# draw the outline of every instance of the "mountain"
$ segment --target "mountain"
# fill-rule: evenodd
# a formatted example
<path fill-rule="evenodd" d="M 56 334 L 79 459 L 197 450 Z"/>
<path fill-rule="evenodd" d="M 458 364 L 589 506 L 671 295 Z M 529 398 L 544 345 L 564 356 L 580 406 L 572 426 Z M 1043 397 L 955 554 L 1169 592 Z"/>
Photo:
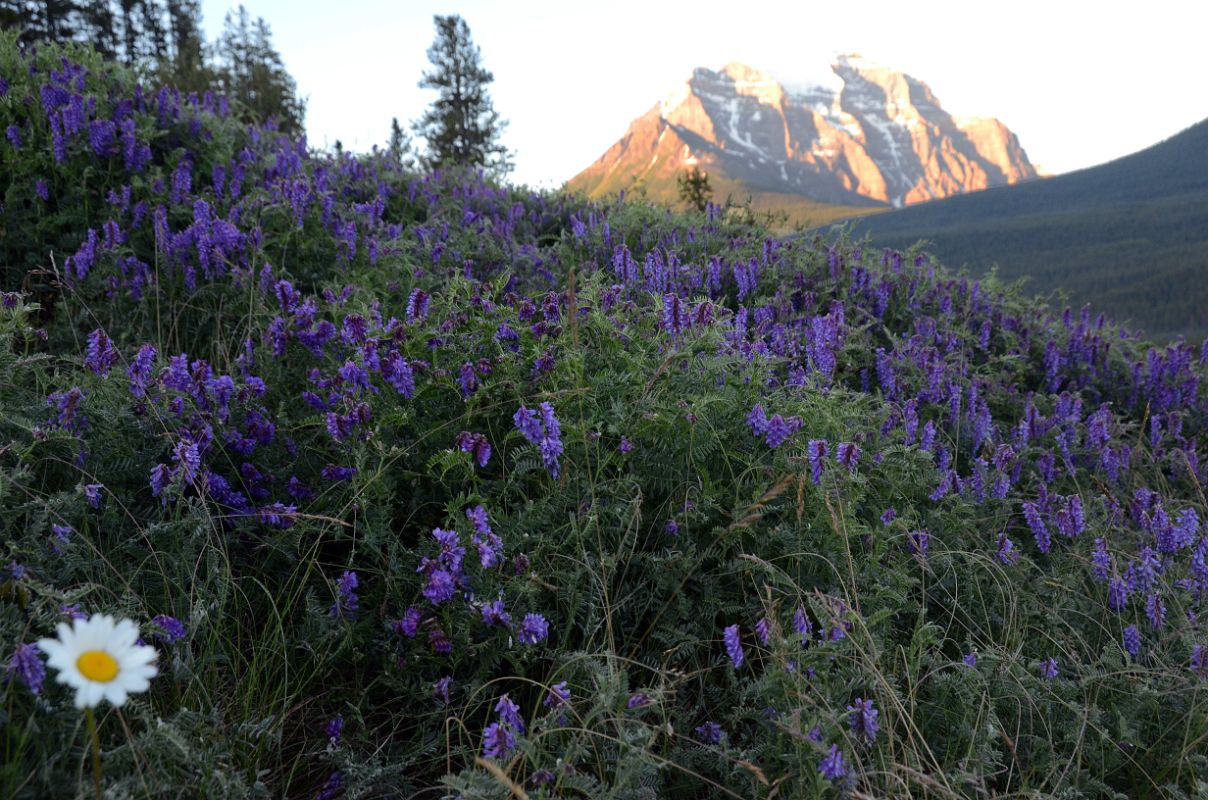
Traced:
<path fill-rule="evenodd" d="M 1043 293 L 1063 289 L 1075 306 L 1087 303 L 1155 339 L 1208 336 L 1208 213 L 1208 119 L 1142 151 L 1105 164 L 1043 180 L 937 201 L 851 222 L 855 236 L 870 235 L 875 243 L 900 248 L 925 239 L 929 250 L 949 264 L 983 272 L 993 265 L 1004 280 L 1030 278 L 1029 289 Z"/>
<path fill-rule="evenodd" d="M 683 86 L 631 123 L 625 135 L 592 165 L 569 181 L 567 188 L 595 197 L 639 186 L 654 200 L 676 200 L 676 175 L 695 166 L 710 174 L 716 197 L 751 194 L 763 203 L 795 204 L 811 212 L 831 216 L 880 210 L 1021 181 L 1038 176 L 1016 136 L 997 119 L 952 117 L 924 82 L 854 55 L 837 57 L 826 79 L 791 87 L 750 66 L 733 62 L 718 72 L 698 67 Z"/>

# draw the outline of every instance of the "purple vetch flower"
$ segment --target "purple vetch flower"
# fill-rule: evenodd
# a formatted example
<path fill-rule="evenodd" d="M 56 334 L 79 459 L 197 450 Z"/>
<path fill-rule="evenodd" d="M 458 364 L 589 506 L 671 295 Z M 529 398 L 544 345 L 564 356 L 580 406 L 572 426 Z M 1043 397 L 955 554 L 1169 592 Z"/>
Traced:
<path fill-rule="evenodd" d="M 908 549 L 914 555 L 918 556 L 922 561 L 926 561 L 929 548 L 929 543 L 930 539 L 929 532 L 925 530 L 913 530 L 908 533 L 907 538 Z"/>
<path fill-rule="evenodd" d="M 521 643 L 531 645 L 536 644 L 546 639 L 548 635 L 548 623 L 544 616 L 538 613 L 527 613 L 516 634 L 518 639 Z"/>
<path fill-rule="evenodd" d="M 324 479 L 332 482 L 336 482 L 348 480 L 355 476 L 358 471 L 356 468 L 333 465 L 327 465 L 321 470 L 321 474 Z"/>
<path fill-rule="evenodd" d="M 843 442 L 838 445 L 836 449 L 836 459 L 838 463 L 850 472 L 854 472 L 862 455 L 861 449 L 857 444 L 849 442 Z"/>
<path fill-rule="evenodd" d="M 332 617 L 342 619 L 351 618 L 359 609 L 359 600 L 356 590 L 360 584 L 355 571 L 345 570 L 337 582 L 337 595 L 335 603 L 331 606 L 330 613 Z"/>
<path fill-rule="evenodd" d="M 446 655 L 452 652 L 452 644 L 450 640 L 441 628 L 435 628 L 429 631 L 428 638 L 429 645 L 437 654 Z"/>
<path fill-rule="evenodd" d="M 801 646 L 805 647 L 809 645 L 812 639 L 814 630 L 812 621 L 802 608 L 798 607 L 794 613 L 794 629 L 801 638 Z"/>
<path fill-rule="evenodd" d="M 87 344 L 85 364 L 91 371 L 103 377 L 107 376 L 113 364 L 117 361 L 119 356 L 112 342 L 104 331 L 98 328 L 87 336 Z"/>
<path fill-rule="evenodd" d="M 422 612 L 417 607 L 409 607 L 404 613 L 402 617 L 393 624 L 393 630 L 397 633 L 405 636 L 409 638 L 413 638 L 417 635 L 419 627 L 423 618 Z"/>
<path fill-rule="evenodd" d="M 14 149 L 20 149 L 22 144 L 20 133 L 20 129 L 15 125 L 9 125 L 6 129 L 6 135 Z"/>
<path fill-rule="evenodd" d="M 39 655 L 39 650 L 35 644 L 25 643 L 17 646 L 5 668 L 6 681 L 19 680 L 33 695 L 40 695 L 45 677 L 45 666 Z"/>
<path fill-rule="evenodd" d="M 765 441 L 768 446 L 773 449 L 777 448 L 802 426 L 802 420 L 798 417 L 783 418 L 780 414 L 776 414 L 768 421 L 767 425 Z"/>
<path fill-rule="evenodd" d="M 850 715 L 848 719 L 849 725 L 853 733 L 869 742 L 874 741 L 879 728 L 879 711 L 875 708 L 872 700 L 858 697 L 846 708 Z"/>
<path fill-rule="evenodd" d="M 328 778 L 315 797 L 315 800 L 334 800 L 344 787 L 344 778 L 343 773 L 338 770 L 330 774 Z"/>
<path fill-rule="evenodd" d="M 449 704 L 451 700 L 451 694 L 452 676 L 444 676 L 433 684 L 433 693 L 435 698 L 445 705 Z"/>
<path fill-rule="evenodd" d="M 488 725 L 483 734 L 483 745 L 482 750 L 484 757 L 500 760 L 507 760 L 516 747 L 515 735 L 509 726 L 496 722 Z"/>
<path fill-rule="evenodd" d="M 1166 608 L 1162 601 L 1159 592 L 1154 592 L 1148 595 L 1146 603 L 1146 613 L 1154 630 L 1158 630 L 1162 628 L 1165 622 Z"/>
<path fill-rule="evenodd" d="M 1051 536 L 1046 523 L 1036 503 L 1025 500 L 1023 504 L 1023 512 L 1027 523 L 1033 534 L 1038 550 L 1042 553 L 1049 552 L 1051 545 Z"/>
<path fill-rule="evenodd" d="M 765 435 L 768 429 L 769 422 L 762 404 L 756 404 L 748 414 L 746 420 L 752 431 L 753 435 L 762 437 L 761 436 Z"/>
<path fill-rule="evenodd" d="M 413 323 L 425 317 L 428 312 L 430 297 L 427 292 L 420 289 L 413 289 L 409 296 L 406 308 L 406 319 L 408 323 Z"/>
<path fill-rule="evenodd" d="M 471 543 L 478 549 L 481 566 L 485 569 L 491 568 L 502 562 L 503 550 L 502 540 L 491 530 L 487 517 L 487 513 L 482 505 L 478 505 L 473 508 L 466 510 L 466 517 L 474 524 L 475 532 L 471 537 Z"/>
<path fill-rule="evenodd" d="M 499 716 L 499 721 L 514 728 L 516 731 L 521 733 L 525 732 L 525 725 L 520 713 L 519 706 L 510 699 L 506 692 L 498 701 L 494 709 Z"/>
<path fill-rule="evenodd" d="M 891 507 L 884 511 L 880 518 L 881 523 L 887 525 L 891 523 L 896 518 L 897 514 L 896 510 Z"/>
<path fill-rule="evenodd" d="M 637 708 L 641 708 L 651 704 L 651 700 L 648 695 L 643 692 L 638 692 L 631 695 L 628 699 L 625 707 L 630 710 Z"/>
<path fill-rule="evenodd" d="M 694 729 L 697 739 L 706 745 L 716 744 L 720 742 L 725 733 L 719 724 L 713 721 L 707 721 Z"/>
<path fill-rule="evenodd" d="M 152 624 L 157 630 L 153 631 L 151 635 L 167 644 L 172 645 L 183 639 L 187 634 L 187 629 L 181 621 L 174 617 L 162 614 L 155 616 L 152 620 Z"/>
<path fill-rule="evenodd" d="M 1142 643 L 1140 632 L 1135 625 L 1128 625 L 1123 632 L 1123 646 L 1126 652 L 1134 659 L 1138 656 Z"/>
<path fill-rule="evenodd" d="M 560 470 L 560 458 L 563 452 L 560 427 L 552 405 L 547 402 L 541 402 L 538 412 L 523 405 L 516 411 L 513 417 L 514 423 L 526 440 L 539 446 L 546 467 L 552 477 L 557 478 Z"/>
<path fill-rule="evenodd" d="M 1201 678 L 1208 679 L 1208 648 L 1200 644 L 1195 644 L 1192 648 L 1190 662 L 1190 667 L 1193 672 Z"/>
<path fill-rule="evenodd" d="M 1041 676 L 1049 680 L 1055 679 L 1059 675 L 1058 662 L 1055 657 L 1050 657 L 1040 662 L 1038 668 Z"/>
<path fill-rule="evenodd" d="M 559 708 L 569 701 L 572 695 L 571 691 L 569 690 L 567 681 L 562 681 L 552 685 L 543 701 L 543 705 L 548 708 Z"/>
<path fill-rule="evenodd" d="M 343 716 L 338 714 L 326 723 L 325 728 L 325 734 L 330 747 L 336 746 L 341 738 L 345 723 Z"/>
<path fill-rule="evenodd" d="M 739 625 L 735 624 L 724 628 L 723 637 L 727 653 L 735 669 L 741 668 L 745 659 L 745 655 L 742 647 L 740 631 Z"/>
<path fill-rule="evenodd" d="M 460 451 L 470 453 L 480 468 L 485 468 L 492 454 L 492 449 L 485 435 L 478 433 L 471 433 L 467 431 L 463 431 L 458 434 L 456 443 Z"/>
<path fill-rule="evenodd" d="M 962 662 L 967 666 L 972 667 L 976 667 L 978 662 L 978 656 L 975 650 L 965 654 L 962 658 Z"/>
<path fill-rule="evenodd" d="M 456 582 L 453 575 L 445 569 L 435 568 L 428 575 L 428 580 L 422 592 L 425 598 L 435 605 L 439 605 L 452 599 L 456 592 Z"/>
<path fill-rule="evenodd" d="M 807 445 L 807 459 L 810 466 L 812 482 L 816 485 L 820 485 L 825 460 L 828 455 L 828 444 L 827 440 L 815 439 L 809 441 Z"/>
<path fill-rule="evenodd" d="M 1014 545 L 1004 532 L 998 537 L 998 548 L 996 554 L 997 560 L 1004 565 L 1013 565 L 1018 561 L 1019 555 L 1014 549 Z"/>
<path fill-rule="evenodd" d="M 755 627 L 756 636 L 761 644 L 766 647 L 770 644 L 770 636 L 771 624 L 767 617 L 762 617 L 756 622 Z"/>
<path fill-rule="evenodd" d="M 1106 548 L 1106 543 L 1104 538 L 1100 537 L 1094 540 L 1094 549 L 1092 555 L 1093 574 L 1098 579 L 1102 581 L 1107 580 L 1109 571 L 1111 567 L 1111 558 Z"/>
<path fill-rule="evenodd" d="M 843 754 L 835 744 L 831 746 L 827 754 L 819 761 L 818 770 L 824 779 L 836 782 L 842 779 L 847 775 L 847 771 Z"/>
<path fill-rule="evenodd" d="M 620 439 L 619 450 L 622 454 L 626 454 L 632 451 L 633 446 L 629 439 L 623 434 Z"/>
<path fill-rule="evenodd" d="M 504 603 L 500 598 L 484 604 L 481 609 L 481 616 L 483 623 L 489 626 L 509 626 L 511 622 L 511 616 L 507 611 Z"/>
<path fill-rule="evenodd" d="M 67 546 L 70 541 L 70 536 L 74 533 L 74 529 L 69 525 L 51 524 L 51 531 L 57 543 L 51 545 L 55 553 L 61 552 L 58 545 Z"/>

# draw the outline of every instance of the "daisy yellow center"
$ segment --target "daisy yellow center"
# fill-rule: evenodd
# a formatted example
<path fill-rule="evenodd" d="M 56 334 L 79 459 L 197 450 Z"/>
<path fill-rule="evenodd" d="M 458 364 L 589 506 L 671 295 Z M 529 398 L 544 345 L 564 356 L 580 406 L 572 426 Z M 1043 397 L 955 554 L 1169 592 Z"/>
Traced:
<path fill-rule="evenodd" d="M 91 650 L 83 653 L 78 657 L 76 665 L 81 674 L 86 678 L 92 681 L 106 683 L 111 681 L 117 676 L 119 669 L 117 661 L 107 652 L 99 650 Z"/>

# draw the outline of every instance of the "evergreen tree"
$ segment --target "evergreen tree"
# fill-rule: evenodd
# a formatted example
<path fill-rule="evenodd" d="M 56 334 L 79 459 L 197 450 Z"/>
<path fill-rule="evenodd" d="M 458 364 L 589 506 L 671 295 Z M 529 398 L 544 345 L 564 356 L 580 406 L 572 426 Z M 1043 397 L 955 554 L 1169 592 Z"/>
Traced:
<path fill-rule="evenodd" d="M 494 79 L 492 73 L 482 68 L 480 50 L 471 40 L 469 27 L 461 17 L 435 15 L 437 37 L 427 54 L 433 68 L 423 74 L 419 87 L 437 90 L 440 94 L 419 120 L 413 123 L 414 131 L 427 142 L 424 164 L 431 168 L 455 165 L 483 168 L 498 176 L 511 170 L 510 153 L 499 140 L 506 123 L 495 110 L 486 88 Z"/>
<path fill-rule="evenodd" d="M 690 207 L 700 212 L 705 212 L 712 197 L 712 188 L 709 183 L 707 173 L 703 172 L 694 166 L 690 171 L 681 172 L 677 177 L 678 192 L 680 200 Z"/>
<path fill-rule="evenodd" d="M 246 9 L 241 5 L 236 12 L 226 14 L 224 31 L 215 47 L 217 82 L 230 99 L 237 102 L 243 115 L 250 121 L 276 119 L 282 131 L 292 134 L 302 132 L 305 105 L 296 95 L 296 84 L 285 68 L 280 56 L 272 46 L 270 26 L 260 17 L 253 24 Z"/>
<path fill-rule="evenodd" d="M 168 5 L 165 53 L 158 61 L 158 82 L 174 85 L 184 92 L 202 92 L 212 87 L 216 82 L 216 76 L 206 61 L 204 44 L 201 31 L 201 14 L 198 0 L 172 0 Z"/>
<path fill-rule="evenodd" d="M 392 118 L 390 137 L 387 148 L 387 152 L 393 160 L 401 164 L 407 169 L 411 169 L 415 167 L 410 138 L 400 125 L 397 118 Z"/>

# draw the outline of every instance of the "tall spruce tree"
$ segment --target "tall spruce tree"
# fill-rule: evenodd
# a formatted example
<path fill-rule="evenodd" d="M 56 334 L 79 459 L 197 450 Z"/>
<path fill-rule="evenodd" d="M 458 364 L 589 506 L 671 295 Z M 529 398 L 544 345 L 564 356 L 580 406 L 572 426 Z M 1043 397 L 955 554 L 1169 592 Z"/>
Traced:
<path fill-rule="evenodd" d="M 242 115 L 249 120 L 263 121 L 276 118 L 281 130 L 293 134 L 302 132 L 305 104 L 296 96 L 296 84 L 285 68 L 280 56 L 272 46 L 269 26 L 261 17 L 252 22 L 246 8 L 241 5 L 235 12 L 228 12 L 225 18 L 224 31 L 215 48 L 217 81 L 228 97 L 237 102 Z"/>
<path fill-rule="evenodd" d="M 413 123 L 414 131 L 427 142 L 424 164 L 431 168 L 450 166 L 481 167 L 499 178 L 511 170 L 511 154 L 499 139 L 506 124 L 494 108 L 486 86 L 494 80 L 493 74 L 482 67 L 480 49 L 472 42 L 468 26 L 459 15 L 435 15 L 437 37 L 427 53 L 433 68 L 423 74 L 419 87 L 438 90 L 439 94 L 421 118 Z"/>

